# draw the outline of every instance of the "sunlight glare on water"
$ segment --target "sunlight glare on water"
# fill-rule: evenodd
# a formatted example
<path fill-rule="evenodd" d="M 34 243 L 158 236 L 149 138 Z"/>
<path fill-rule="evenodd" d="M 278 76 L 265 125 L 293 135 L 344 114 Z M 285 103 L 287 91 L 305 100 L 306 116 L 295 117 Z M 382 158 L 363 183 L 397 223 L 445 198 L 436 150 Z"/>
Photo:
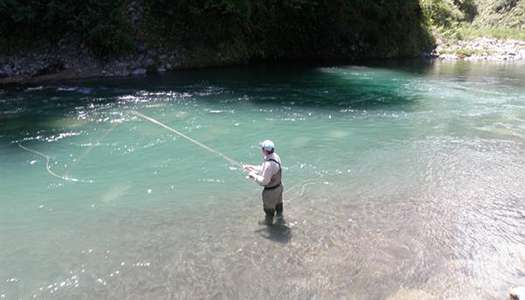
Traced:
<path fill-rule="evenodd" d="M 424 297 L 474 299 L 503 299 L 509 287 L 525 284 L 525 168 L 525 71 L 520 66 L 458 63 L 436 63 L 432 65 L 404 62 L 353 66 L 312 67 L 280 66 L 186 71 L 158 77 L 92 80 L 30 87 L 13 87 L 0 90 L 0 297 L 7 299 L 125 299 L 271 299 L 402 299 Z M 257 224 L 263 216 L 259 187 L 247 181 L 237 166 L 167 130 L 133 114 L 133 110 L 145 114 L 241 162 L 259 163 L 261 159 L 257 142 L 269 138 L 275 141 L 284 169 L 286 225 L 267 227 Z M 69 181 L 50 175 L 48 168 L 61 177 L 78 179 Z"/>

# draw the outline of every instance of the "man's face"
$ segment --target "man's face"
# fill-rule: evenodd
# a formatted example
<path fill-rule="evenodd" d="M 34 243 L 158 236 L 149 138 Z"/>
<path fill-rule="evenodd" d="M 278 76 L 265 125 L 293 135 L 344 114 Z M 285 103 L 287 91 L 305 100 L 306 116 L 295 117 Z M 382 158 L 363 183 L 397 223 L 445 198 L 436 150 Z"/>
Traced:
<path fill-rule="evenodd" d="M 266 156 L 266 153 L 264 149 L 261 149 L 261 152 L 263 157 Z"/>

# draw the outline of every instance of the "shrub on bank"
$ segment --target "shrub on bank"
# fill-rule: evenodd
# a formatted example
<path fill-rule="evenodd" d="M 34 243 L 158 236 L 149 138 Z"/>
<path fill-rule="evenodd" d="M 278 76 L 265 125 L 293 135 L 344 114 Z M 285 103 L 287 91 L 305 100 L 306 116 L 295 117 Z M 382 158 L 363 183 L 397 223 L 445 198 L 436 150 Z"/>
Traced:
<path fill-rule="evenodd" d="M 432 41 L 426 29 L 418 0 L 394 0 L 390 1 L 350 0 L 224 0 L 217 1 L 205 0 L 181 0 L 175 4 L 166 0 L 145 0 L 145 31 L 150 42 L 172 45 L 182 45 L 191 49 L 206 47 L 210 48 L 231 47 L 243 49 L 246 56 L 255 59 L 304 58 L 313 57 L 329 57 L 375 56 L 379 57 L 392 56 L 411 56 L 419 54 L 422 50 L 431 47 Z M 367 51 L 359 54 L 359 48 Z"/>
<path fill-rule="evenodd" d="M 525 0 L 421 0 L 423 12 L 428 23 L 432 26 L 434 31 L 439 35 L 447 39 L 457 40 L 477 38 L 478 37 L 491 37 L 501 39 L 525 39 L 525 20 L 523 17 L 525 14 Z"/>
<path fill-rule="evenodd" d="M 126 1 L 122 0 L 105 1 L 101 0 L 85 0 L 81 1 L 69 0 L 0 0 L 0 51 L 5 52 L 14 52 L 21 49 L 37 47 L 50 44 L 55 44 L 62 39 L 67 38 L 79 41 L 98 55 L 102 56 L 119 54 L 130 51 L 132 46 L 132 36 L 125 9 Z"/>
<path fill-rule="evenodd" d="M 413 56 L 431 47 L 432 41 L 423 23 L 423 17 L 418 0 L 180 0 L 176 1 L 162 0 L 145 0 L 138 2 L 131 0 L 0 0 L 0 51 L 5 53 L 56 43 L 61 40 L 74 41 L 84 45 L 99 57 L 117 56 L 135 50 L 135 45 L 142 42 L 151 47 L 161 46 L 187 50 L 188 56 L 200 53 L 214 61 L 220 53 L 222 61 L 238 61 L 255 59 L 335 58 Z M 142 6 L 143 13 L 138 21 L 130 19 L 130 4 Z"/>

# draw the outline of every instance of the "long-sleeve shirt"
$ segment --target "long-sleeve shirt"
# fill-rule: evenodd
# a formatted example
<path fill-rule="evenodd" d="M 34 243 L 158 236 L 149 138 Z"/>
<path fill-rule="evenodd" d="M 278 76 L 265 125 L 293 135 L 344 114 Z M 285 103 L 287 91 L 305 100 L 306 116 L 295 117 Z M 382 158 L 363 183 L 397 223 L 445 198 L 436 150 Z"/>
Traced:
<path fill-rule="evenodd" d="M 256 167 L 255 170 L 257 174 L 254 177 L 254 181 L 258 183 L 258 184 L 262 186 L 266 186 L 270 181 L 273 175 L 274 175 L 279 171 L 281 162 L 280 157 L 275 153 L 270 154 L 264 157 L 264 161 L 261 165 Z M 270 160 L 272 159 L 280 163 L 278 164 Z"/>

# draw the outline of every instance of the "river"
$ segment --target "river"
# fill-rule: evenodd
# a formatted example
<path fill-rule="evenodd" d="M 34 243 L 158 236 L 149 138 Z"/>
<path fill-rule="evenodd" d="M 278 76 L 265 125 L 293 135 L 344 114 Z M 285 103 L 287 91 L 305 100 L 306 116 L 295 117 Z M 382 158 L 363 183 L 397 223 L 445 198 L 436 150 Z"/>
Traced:
<path fill-rule="evenodd" d="M 115 79 L 94 79 L 0 89 L 0 299 L 425 299 L 504 299 L 509 288 L 525 284 L 525 70 L 521 65 L 439 62 L 431 64 L 406 61 L 360 65 L 314 66 L 288 65 L 241 67 L 187 71 L 157 76 Z M 257 223 L 264 218 L 259 187 L 248 181 L 235 165 L 157 125 L 137 116 L 134 111 L 147 115 L 239 161 L 260 164 L 261 158 L 258 142 L 272 138 L 283 161 L 285 225 L 264 226 Z"/>

